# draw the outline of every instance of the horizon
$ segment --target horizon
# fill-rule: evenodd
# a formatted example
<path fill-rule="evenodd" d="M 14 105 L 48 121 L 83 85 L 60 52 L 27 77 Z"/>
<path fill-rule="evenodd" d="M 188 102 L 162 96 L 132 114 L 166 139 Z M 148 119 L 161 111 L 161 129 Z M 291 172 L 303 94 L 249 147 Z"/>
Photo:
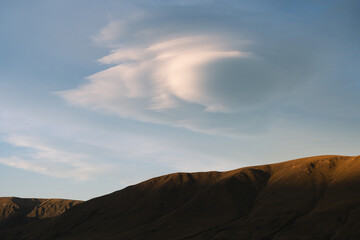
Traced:
<path fill-rule="evenodd" d="M 150 178 L 144 180 L 130 185 L 124 186 L 124 188 L 118 189 L 100 196 L 95 196 L 88 199 L 80 199 L 58 198 L 54 198 L 52 197 L 48 198 L 36 197 L 38 198 L 30 197 L 6 196 L 0 196 L 0 198 L 11 198 L 26 199 L 30 199 L 49 200 L 47 199 L 56 200 L 72 200 L 84 202 L 88 201 L 92 199 L 105 196 L 111 194 L 113 194 L 127 187 L 140 184 L 141 183 L 146 182 L 154 178 L 159 178 L 164 177 L 170 175 L 186 173 L 191 173 L 189 174 L 198 173 L 207 173 L 212 171 L 199 171 L 197 172 L 173 172 L 162 175 L 150 177 Z M 277 162 L 270 163 L 268 164 L 264 164 L 245 166 L 240 168 L 228 170 L 226 171 L 220 171 L 220 173 L 227 172 L 229 172 L 239 170 L 244 168 L 259 167 L 270 165 L 282 164 L 283 163 L 300 160 L 307 160 L 313 158 L 315 159 L 321 157 L 329 157 L 333 156 L 338 157 L 345 157 L 356 158 L 360 156 L 360 155 L 351 156 L 337 155 L 318 155 L 316 156 L 312 156 L 304 157 Z"/>
<path fill-rule="evenodd" d="M 359 2 L 350 0 L 342 1 L 257 1 L 224 1 L 206 0 L 165 2 L 156 0 L 114 1 L 36 1 L 0 2 L 0 188 L 0 197 L 12 196 L 24 198 L 56 198 L 85 200 L 110 193 L 153 177 L 176 172 L 224 171 L 250 166 L 269 164 L 306 157 L 324 155 L 359 156 L 359 152 L 360 86 L 358 65 L 360 61 Z"/>

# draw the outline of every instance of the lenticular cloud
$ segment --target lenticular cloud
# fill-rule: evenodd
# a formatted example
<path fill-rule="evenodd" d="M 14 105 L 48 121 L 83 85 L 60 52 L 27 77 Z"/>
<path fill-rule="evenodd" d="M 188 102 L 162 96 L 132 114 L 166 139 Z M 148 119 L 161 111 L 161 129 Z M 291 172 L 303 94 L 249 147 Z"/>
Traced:
<path fill-rule="evenodd" d="M 199 112 L 226 112 L 230 110 L 219 98 L 215 98 L 208 92 L 207 81 L 203 76 L 207 65 L 213 62 L 225 59 L 251 58 L 251 53 L 234 50 L 230 50 L 208 37 L 202 36 L 188 36 L 155 43 L 143 48 L 116 48 L 108 55 L 98 60 L 102 64 L 114 65 L 105 70 L 92 75 L 88 77 L 89 82 L 75 89 L 58 93 L 72 104 L 117 114 L 123 117 L 127 117 L 139 120 L 161 123 L 180 120 L 178 116 L 174 115 L 174 110 L 189 111 L 195 108 Z"/>

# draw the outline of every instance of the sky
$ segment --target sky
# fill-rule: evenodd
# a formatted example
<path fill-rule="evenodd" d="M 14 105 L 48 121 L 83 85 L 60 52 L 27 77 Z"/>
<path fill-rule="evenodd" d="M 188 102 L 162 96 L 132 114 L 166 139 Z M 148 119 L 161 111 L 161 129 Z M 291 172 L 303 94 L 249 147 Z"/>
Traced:
<path fill-rule="evenodd" d="M 278 162 L 315 155 L 359 155 L 360 134 L 360 14 L 360 2 L 356 0 L 303 1 L 191 0 L 142 0 L 123 1 L 69 0 L 0 1 L 0 196 L 80 199 L 85 200 L 115 191 L 149 178 L 174 172 L 223 171 L 249 166 Z"/>

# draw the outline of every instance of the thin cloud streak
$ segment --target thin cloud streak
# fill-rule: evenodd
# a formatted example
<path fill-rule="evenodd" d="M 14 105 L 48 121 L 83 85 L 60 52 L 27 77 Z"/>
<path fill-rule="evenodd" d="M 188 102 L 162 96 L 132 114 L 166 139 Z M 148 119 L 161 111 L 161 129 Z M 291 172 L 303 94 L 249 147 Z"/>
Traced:
<path fill-rule="evenodd" d="M 45 143 L 38 139 L 33 137 L 26 136 L 10 135 L 5 138 L 4 141 L 14 146 L 26 150 L 23 156 L 13 156 L 0 158 L 0 163 L 13 167 L 21 169 L 35 172 L 50 176 L 62 178 L 68 178 L 79 181 L 86 181 L 111 170 L 111 166 L 109 164 L 99 163 L 93 163 L 87 159 L 91 158 L 84 154 L 79 154 L 71 152 L 67 152 Z"/>

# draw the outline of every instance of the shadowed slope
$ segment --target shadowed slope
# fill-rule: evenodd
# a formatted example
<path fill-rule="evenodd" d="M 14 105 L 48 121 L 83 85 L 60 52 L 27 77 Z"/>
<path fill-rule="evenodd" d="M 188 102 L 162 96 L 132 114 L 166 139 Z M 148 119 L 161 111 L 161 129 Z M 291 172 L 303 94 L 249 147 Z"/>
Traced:
<path fill-rule="evenodd" d="M 0 230 L 2 230 L 22 225 L 39 219 L 55 217 L 65 212 L 66 210 L 79 203 L 82 201 L 69 200 L 57 199 L 31 199 L 11 197 L 2 197 L 0 200 Z"/>
<path fill-rule="evenodd" d="M 318 156 L 269 165 L 244 168 L 226 172 L 179 173 L 158 177 L 76 206 L 58 217 L 37 222 L 12 230 L 0 232 L 0 238 L 9 239 L 108 239 L 168 239 L 265 239 L 335 239 L 357 239 L 360 235 L 360 157 Z"/>

